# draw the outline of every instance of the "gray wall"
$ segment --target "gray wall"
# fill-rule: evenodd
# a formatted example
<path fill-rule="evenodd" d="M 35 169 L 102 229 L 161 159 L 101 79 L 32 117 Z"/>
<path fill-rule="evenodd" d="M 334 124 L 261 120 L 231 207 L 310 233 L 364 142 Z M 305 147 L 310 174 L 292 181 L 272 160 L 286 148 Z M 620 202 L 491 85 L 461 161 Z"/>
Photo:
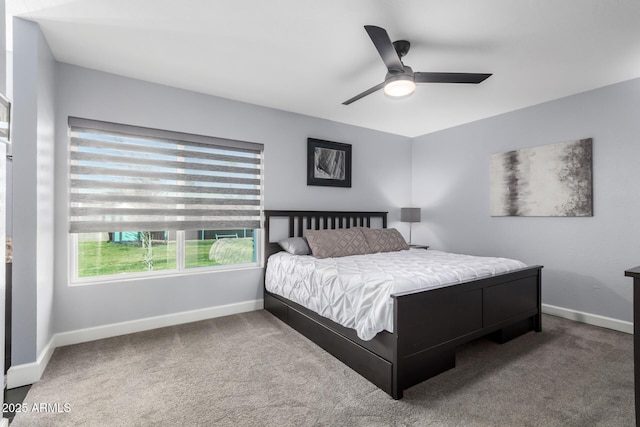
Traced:
<path fill-rule="evenodd" d="M 37 26 L 31 31 L 37 31 L 38 59 L 39 66 L 38 71 L 37 129 L 36 166 L 37 172 L 35 193 L 37 218 L 36 229 L 37 249 L 36 253 L 37 307 L 37 353 L 40 354 L 53 335 L 53 320 L 54 268 L 55 256 L 54 247 L 54 149 L 55 105 L 56 85 L 55 81 L 56 65 L 53 55 L 41 31 Z"/>
<path fill-rule="evenodd" d="M 13 232 L 14 239 L 13 274 L 13 302 L 12 319 L 13 335 L 12 361 L 16 364 L 33 362 L 52 336 L 53 264 L 53 175 L 54 75 L 55 61 L 37 24 L 19 19 L 14 19 L 13 95 L 14 99 L 13 130 L 13 177 L 18 186 L 13 192 L 13 208 L 14 213 Z"/>
<path fill-rule="evenodd" d="M 413 228 L 414 241 L 429 244 L 438 249 L 482 255 L 510 256 L 526 263 L 543 265 L 543 303 L 626 321 L 632 321 L 632 295 L 631 280 L 623 276 L 624 269 L 640 264 L 640 224 L 638 217 L 640 206 L 640 78 L 416 138 L 413 143 L 412 194 L 414 205 L 423 207 L 423 222 Z M 522 148 L 572 140 L 593 137 L 594 217 L 585 218 L 515 217 L 489 217 L 489 161 L 491 154 Z"/>
<path fill-rule="evenodd" d="M 399 207 L 410 202 L 410 170 L 411 140 L 407 138 L 333 122 L 237 102 L 86 69 L 66 64 L 57 64 L 57 81 L 55 173 L 55 332 L 64 332 L 142 318 L 254 300 L 262 298 L 261 268 L 187 275 L 156 279 L 134 280 L 82 286 L 68 286 L 68 207 L 67 182 L 68 154 L 67 117 L 72 116 L 256 142 L 265 144 L 264 203 L 266 209 L 330 209 L 389 210 L 391 223 L 399 219 Z M 353 144 L 353 188 L 306 187 L 306 144 L 307 136 Z"/>

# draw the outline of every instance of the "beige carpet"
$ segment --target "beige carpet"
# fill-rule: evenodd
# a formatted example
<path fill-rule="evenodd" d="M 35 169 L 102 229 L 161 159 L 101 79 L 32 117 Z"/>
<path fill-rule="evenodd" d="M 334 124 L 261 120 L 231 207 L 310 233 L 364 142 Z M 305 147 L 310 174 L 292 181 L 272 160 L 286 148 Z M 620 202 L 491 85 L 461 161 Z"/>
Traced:
<path fill-rule="evenodd" d="M 629 426 L 634 425 L 632 339 L 630 335 L 549 316 L 543 317 L 543 333 L 531 332 L 503 345 L 482 339 L 460 348 L 457 355 L 457 367 L 407 390 L 402 400 L 396 401 L 265 311 L 248 313 L 60 348 L 56 350 L 41 380 L 32 387 L 24 401 L 27 408 L 49 403 L 50 411 L 18 413 L 11 426 L 440 426 Z M 52 411 L 58 403 L 59 412 Z"/>

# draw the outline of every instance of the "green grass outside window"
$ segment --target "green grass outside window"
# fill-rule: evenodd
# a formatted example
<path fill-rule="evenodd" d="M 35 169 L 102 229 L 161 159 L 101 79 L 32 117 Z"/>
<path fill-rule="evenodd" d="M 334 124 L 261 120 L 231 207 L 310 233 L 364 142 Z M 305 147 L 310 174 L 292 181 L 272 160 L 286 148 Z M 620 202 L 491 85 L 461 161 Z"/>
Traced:
<path fill-rule="evenodd" d="M 148 271 L 144 261 L 145 249 L 141 247 L 140 243 L 114 243 L 106 241 L 102 242 L 78 242 L 78 277 L 88 277 Z M 198 241 L 187 241 L 185 245 L 187 268 L 205 266 L 219 265 L 209 259 L 209 251 L 215 240 L 200 240 Z M 176 246 L 174 241 L 166 243 L 153 243 L 153 271 L 176 269 Z"/>

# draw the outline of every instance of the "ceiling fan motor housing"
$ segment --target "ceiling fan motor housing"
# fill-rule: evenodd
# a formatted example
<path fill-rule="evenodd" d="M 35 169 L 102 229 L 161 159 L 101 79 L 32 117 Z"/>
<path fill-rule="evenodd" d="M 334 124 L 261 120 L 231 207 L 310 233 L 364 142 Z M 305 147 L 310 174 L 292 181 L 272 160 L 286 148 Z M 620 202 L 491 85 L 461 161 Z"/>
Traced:
<path fill-rule="evenodd" d="M 406 40 L 398 40 L 392 43 L 395 50 L 400 58 L 404 57 L 408 52 L 410 48 L 410 42 Z"/>
<path fill-rule="evenodd" d="M 409 66 L 404 65 L 404 70 L 400 72 L 394 70 L 388 71 L 385 78 L 385 82 L 388 82 L 401 79 L 407 79 L 407 76 L 413 79 L 414 73 L 411 67 Z"/>

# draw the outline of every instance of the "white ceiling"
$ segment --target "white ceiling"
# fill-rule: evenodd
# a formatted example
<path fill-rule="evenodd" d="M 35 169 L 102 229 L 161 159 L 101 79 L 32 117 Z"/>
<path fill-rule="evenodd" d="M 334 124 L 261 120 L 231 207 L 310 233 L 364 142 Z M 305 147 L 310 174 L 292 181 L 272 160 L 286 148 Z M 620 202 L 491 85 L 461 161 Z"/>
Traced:
<path fill-rule="evenodd" d="M 54 55 L 58 61 L 245 102 L 413 137 L 640 76 L 640 0 L 215 0 L 6 0 L 7 13 L 38 22 Z M 422 84 L 408 99 L 392 100 L 380 91 L 346 107 L 341 102 L 383 81 L 386 69 L 363 27 L 368 24 L 385 27 L 392 40 L 407 39 L 413 44 L 404 62 L 416 71 L 489 72 L 494 75 L 480 85 Z"/>

